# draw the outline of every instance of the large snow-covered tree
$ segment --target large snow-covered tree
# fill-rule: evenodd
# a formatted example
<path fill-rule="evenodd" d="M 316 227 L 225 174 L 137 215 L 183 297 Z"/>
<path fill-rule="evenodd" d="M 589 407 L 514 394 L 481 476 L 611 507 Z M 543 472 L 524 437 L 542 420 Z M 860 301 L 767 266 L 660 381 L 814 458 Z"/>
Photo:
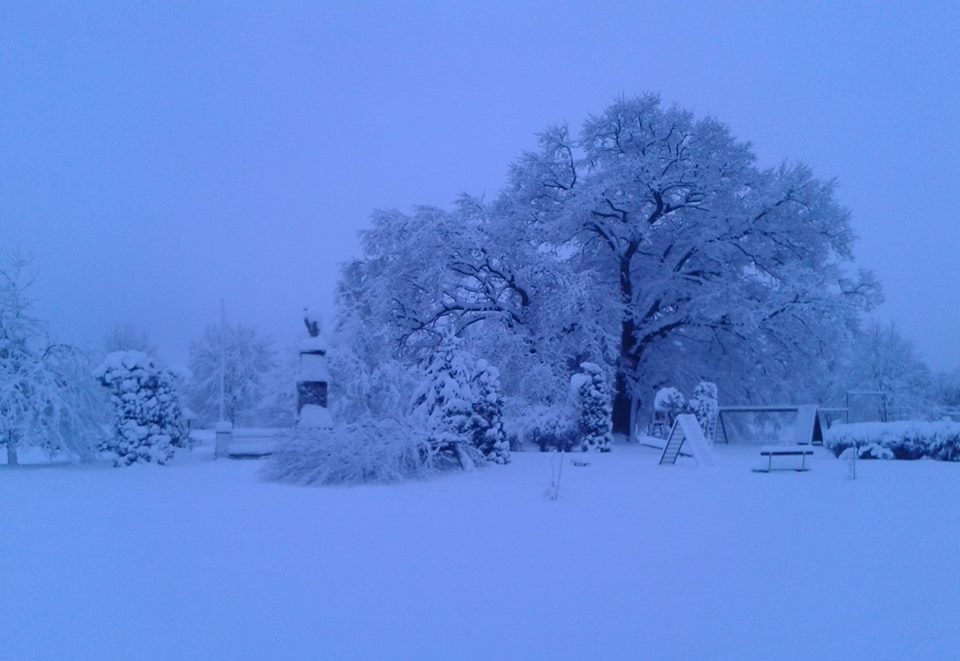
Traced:
<path fill-rule="evenodd" d="M 51 342 L 44 323 L 32 316 L 29 288 L 33 281 L 29 260 L 18 255 L 11 255 L 0 270 L 0 444 L 6 447 L 7 463 L 14 466 L 19 460 L 19 450 L 24 447 L 40 447 L 50 454 L 67 452 L 81 459 L 91 458 L 95 448 L 102 402 L 98 399 L 82 352 L 72 346 Z"/>
<path fill-rule="evenodd" d="M 627 434 L 633 402 L 670 383 L 692 389 L 705 373 L 711 375 L 731 401 L 756 401 L 781 394 L 757 383 L 796 383 L 811 391 L 818 382 L 811 374 L 833 363 L 858 325 L 860 313 L 878 300 L 879 290 L 871 274 L 853 269 L 849 215 L 836 201 L 833 182 L 819 179 L 800 163 L 760 168 L 748 144 L 735 139 L 721 122 L 662 104 L 657 96 L 622 99 L 586 121 L 577 137 L 562 125 L 544 131 L 537 151 L 523 155 L 511 168 L 508 187 L 491 204 L 464 196 L 450 212 L 424 206 L 408 214 L 392 211 L 375 214 L 373 228 L 364 235 L 364 256 L 345 267 L 339 290 L 341 309 L 368 322 L 364 332 L 379 334 L 394 357 L 422 360 L 447 332 L 456 332 L 476 353 L 501 365 L 505 393 L 531 401 L 556 401 L 578 364 L 592 362 L 613 368 L 613 431 Z"/>
<path fill-rule="evenodd" d="M 875 299 L 877 288 L 870 274 L 850 272 L 852 235 L 848 212 L 836 202 L 833 182 L 819 180 L 806 166 L 786 164 L 766 170 L 757 166 L 749 144 L 736 140 L 725 125 L 711 118 L 698 118 L 678 107 L 664 107 L 656 95 L 620 100 L 586 122 L 578 139 L 562 126 L 543 133 L 539 152 L 525 155 L 515 166 L 501 207 L 516 220 L 567 250 L 580 272 L 594 279 L 598 308 L 616 311 L 607 337 L 617 356 L 613 416 L 615 431 L 627 432 L 632 393 L 642 392 L 673 368 L 681 354 L 688 367 L 729 352 L 743 352 L 740 370 L 762 368 L 786 376 L 797 357 L 815 352 L 851 330 L 860 312 Z"/>
<path fill-rule="evenodd" d="M 258 409 L 263 404 L 271 378 L 278 365 L 273 341 L 268 337 L 261 335 L 252 327 L 240 323 L 224 324 L 221 337 L 221 327 L 214 325 L 207 327 L 200 338 L 191 344 L 189 365 L 192 373 L 190 388 L 190 402 L 195 411 L 203 420 L 212 421 L 219 419 L 221 372 L 221 340 L 223 353 L 223 375 L 224 415 L 227 421 L 237 424 L 254 424 L 258 422 Z"/>
<path fill-rule="evenodd" d="M 515 225 L 494 214 L 478 200 L 464 196 L 451 211 L 421 206 L 408 215 L 397 211 L 376 212 L 372 228 L 363 234 L 364 256 L 345 266 L 338 287 L 338 320 L 336 332 L 362 355 L 414 363 L 428 360 L 444 337 L 453 332 L 462 338 L 471 351 L 499 366 L 510 365 L 510 369 L 500 369 L 504 394 L 532 401 L 564 401 L 570 372 L 585 359 L 607 360 L 596 342 L 596 313 L 592 308 L 590 278 L 573 272 L 554 253 L 554 248 L 534 236 L 520 236 Z"/>

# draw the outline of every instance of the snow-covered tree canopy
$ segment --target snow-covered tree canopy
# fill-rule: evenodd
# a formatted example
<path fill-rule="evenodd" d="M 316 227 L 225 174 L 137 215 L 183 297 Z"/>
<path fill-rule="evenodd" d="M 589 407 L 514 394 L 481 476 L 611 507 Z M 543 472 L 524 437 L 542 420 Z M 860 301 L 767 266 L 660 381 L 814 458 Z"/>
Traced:
<path fill-rule="evenodd" d="M 803 165 L 784 165 L 771 169 L 759 169 L 748 145 L 735 140 L 724 125 L 711 118 L 699 119 L 677 107 L 664 108 L 656 96 L 621 100 L 587 121 L 576 141 L 563 126 L 543 133 L 540 152 L 525 155 L 513 170 L 510 189 L 499 203 L 516 221 L 551 237 L 551 241 L 570 247 L 579 270 L 591 274 L 597 281 L 596 295 L 617 309 L 616 326 L 608 330 L 618 355 L 614 420 L 621 430 L 629 417 L 629 384 L 658 378 L 681 353 L 689 366 L 697 354 L 705 359 L 728 352 L 734 346 L 765 366 L 787 368 L 798 355 L 815 352 L 849 330 L 860 311 L 874 300 L 876 288 L 870 275 L 849 273 L 852 237 L 847 213 L 834 199 L 834 184 L 819 180 Z"/>
<path fill-rule="evenodd" d="M 933 378 L 927 366 L 917 355 L 913 345 L 901 335 L 894 324 L 885 325 L 871 321 L 854 339 L 854 347 L 846 367 L 848 389 L 873 390 L 886 393 L 891 398 L 887 405 L 905 408 L 914 414 L 926 412 L 930 407 L 934 398 Z"/>
<path fill-rule="evenodd" d="M 956 410 L 960 409 L 960 368 L 947 372 L 937 374 L 933 379 L 935 396 L 939 405 L 949 409 Z"/>
<path fill-rule="evenodd" d="M 577 138 L 564 126 L 550 128 L 541 135 L 539 150 L 523 155 L 511 168 L 508 186 L 492 204 L 464 197 L 452 212 L 420 207 L 411 215 L 381 211 L 364 237 L 364 258 L 347 265 L 340 288 L 340 302 L 349 312 L 386 331 L 400 352 L 422 353 L 450 328 L 473 341 L 482 354 L 525 375 L 541 373 L 552 380 L 586 360 L 608 364 L 615 373 L 613 419 L 616 432 L 626 432 L 632 398 L 674 381 L 694 386 L 698 374 L 712 373 L 733 399 L 758 377 L 790 379 L 821 365 L 856 327 L 860 313 L 878 300 L 878 287 L 870 274 L 852 269 L 850 215 L 835 199 L 833 182 L 820 180 L 805 165 L 791 164 L 761 169 L 748 144 L 735 140 L 725 125 L 711 118 L 699 119 L 679 107 L 664 107 L 657 96 L 622 99 L 586 121 Z M 504 369 L 504 387 L 515 393 L 530 387 L 531 378 L 517 380 Z"/>
<path fill-rule="evenodd" d="M 261 335 L 253 328 L 240 323 L 223 325 L 223 369 L 224 413 L 226 420 L 236 424 L 251 424 L 257 422 L 258 409 L 265 403 L 270 377 L 278 366 L 273 340 Z M 196 413 L 204 420 L 209 422 L 219 419 L 221 355 L 221 327 L 213 325 L 206 328 L 200 338 L 190 345 L 190 368 L 192 375 L 190 386 L 190 402 Z"/>
<path fill-rule="evenodd" d="M 471 351 L 498 366 L 511 365 L 510 370 L 500 369 L 504 391 L 531 400 L 565 401 L 568 372 L 589 356 L 607 361 L 593 304 L 589 276 L 576 273 L 546 245 L 539 246 L 514 233 L 514 227 L 473 198 L 462 197 L 452 212 L 422 206 L 409 215 L 394 211 L 375 213 L 373 229 L 363 234 L 364 257 L 345 266 L 338 288 L 338 335 L 349 337 L 354 351 L 374 364 L 392 358 L 414 363 L 428 360 L 449 332 L 465 338 Z"/>
<path fill-rule="evenodd" d="M 18 447 L 30 446 L 42 448 L 51 454 L 66 452 L 84 460 L 93 455 L 102 405 L 95 392 L 95 383 L 89 373 L 84 354 L 74 347 L 50 342 L 45 325 L 31 314 L 32 303 L 28 291 L 33 279 L 29 272 L 29 260 L 18 256 L 11 256 L 0 270 L 0 444 L 6 445 L 9 464 L 18 463 Z"/>
<path fill-rule="evenodd" d="M 131 323 L 125 323 L 113 327 L 104 338 L 102 345 L 105 354 L 121 351 L 138 351 L 150 355 L 157 355 L 157 348 L 152 342 L 148 331 Z"/>

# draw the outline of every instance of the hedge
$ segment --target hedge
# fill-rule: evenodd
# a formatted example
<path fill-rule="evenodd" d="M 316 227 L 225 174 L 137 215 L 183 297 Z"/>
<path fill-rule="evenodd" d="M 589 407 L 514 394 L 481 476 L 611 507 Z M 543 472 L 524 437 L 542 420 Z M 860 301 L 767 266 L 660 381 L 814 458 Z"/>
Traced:
<path fill-rule="evenodd" d="M 858 423 L 833 426 L 826 434 L 825 445 L 838 456 L 845 450 L 852 447 L 857 448 L 859 458 L 915 460 L 925 457 L 945 461 L 960 461 L 960 423 L 945 420 L 936 422 L 916 421 L 903 421 L 884 423 Z"/>

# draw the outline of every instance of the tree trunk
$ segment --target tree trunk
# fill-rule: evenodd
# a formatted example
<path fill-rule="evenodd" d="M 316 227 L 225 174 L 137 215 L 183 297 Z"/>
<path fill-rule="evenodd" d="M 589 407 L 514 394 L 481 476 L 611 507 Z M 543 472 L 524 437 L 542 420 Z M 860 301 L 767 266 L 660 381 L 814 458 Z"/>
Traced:
<path fill-rule="evenodd" d="M 630 429 L 632 418 L 633 397 L 630 391 L 628 374 L 631 374 L 636 368 L 637 360 L 633 357 L 636 349 L 635 326 L 633 319 L 628 316 L 621 320 L 620 357 L 617 366 L 615 381 L 612 420 L 613 434 L 623 434 L 629 438 L 632 434 Z"/>
<path fill-rule="evenodd" d="M 17 445 L 13 438 L 8 438 L 6 445 L 7 449 L 7 464 L 10 466 L 15 466 L 19 465 L 17 449 Z"/>
<path fill-rule="evenodd" d="M 619 259 L 619 278 L 620 298 L 624 307 L 621 320 L 620 337 L 620 356 L 617 368 L 612 416 L 613 434 L 621 434 L 630 438 L 632 398 L 629 389 L 627 371 L 635 365 L 632 355 L 636 344 L 635 331 L 636 327 L 631 310 L 634 295 L 631 271 L 631 263 L 639 244 L 634 240 Z"/>
<path fill-rule="evenodd" d="M 637 439 L 636 434 L 637 418 L 639 403 L 638 399 L 635 397 L 631 397 L 630 420 L 628 442 L 634 443 Z"/>
<path fill-rule="evenodd" d="M 612 416 L 613 434 L 622 434 L 629 437 L 630 433 L 632 398 L 629 391 L 627 378 L 625 373 L 620 369 L 618 369 L 615 380 L 615 387 Z"/>

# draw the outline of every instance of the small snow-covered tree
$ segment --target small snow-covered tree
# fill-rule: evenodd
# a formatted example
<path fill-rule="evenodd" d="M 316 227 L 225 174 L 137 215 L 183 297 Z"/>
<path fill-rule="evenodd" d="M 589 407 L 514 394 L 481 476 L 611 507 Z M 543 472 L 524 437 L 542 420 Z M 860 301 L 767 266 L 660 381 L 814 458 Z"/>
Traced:
<path fill-rule="evenodd" d="M 581 438 L 580 450 L 584 451 L 597 450 L 604 452 L 610 451 L 612 440 L 611 407 L 611 395 L 604 370 L 595 363 L 586 362 L 581 364 L 581 372 L 571 378 L 571 387 L 577 413 Z"/>
<path fill-rule="evenodd" d="M 298 347 L 292 346 L 279 352 L 275 368 L 264 376 L 263 385 L 264 397 L 254 410 L 256 423 L 267 427 L 288 428 L 294 426 L 297 412 L 297 384 L 299 365 Z"/>
<path fill-rule="evenodd" d="M 29 260 L 19 255 L 11 255 L 0 271 L 0 444 L 6 446 L 8 464 L 15 465 L 19 462 L 19 449 L 23 447 L 40 447 L 51 455 L 66 451 L 84 460 L 92 456 L 97 430 L 98 401 L 91 393 L 92 380 L 83 369 L 84 356 L 79 350 L 68 345 L 51 343 L 47 335 L 45 325 L 31 315 Z"/>
<path fill-rule="evenodd" d="M 907 409 L 912 414 L 924 413 L 933 406 L 934 394 L 934 380 L 928 367 L 918 355 L 912 343 L 904 338 L 894 323 L 886 325 L 873 321 L 866 326 L 856 338 L 848 367 L 849 389 L 867 389 L 888 393 L 888 406 Z"/>
<path fill-rule="evenodd" d="M 719 409 L 718 400 L 718 392 L 716 384 L 702 380 L 695 388 L 693 396 L 689 402 L 689 408 L 696 417 L 707 439 L 713 441 Z"/>
<path fill-rule="evenodd" d="M 450 335 L 443 340 L 427 366 L 425 376 L 414 397 L 413 411 L 423 422 L 434 443 L 467 443 L 478 450 L 486 459 L 505 464 L 509 459 L 509 448 L 502 425 L 502 398 L 499 391 L 499 379 L 495 369 L 484 361 L 479 363 L 468 350 L 462 349 L 462 339 Z"/>
<path fill-rule="evenodd" d="M 172 371 L 157 364 L 154 359 L 141 352 L 129 351 L 110 353 L 94 374 L 101 384 L 110 389 L 114 413 L 114 435 L 105 445 L 104 449 L 115 454 L 115 466 L 154 462 L 163 465 L 172 458 L 175 447 L 189 447 L 189 437 L 183 417 L 178 390 L 179 377 Z"/>
<path fill-rule="evenodd" d="M 489 460 L 502 464 L 508 463 L 510 459 L 510 451 L 503 423 L 503 411 L 504 403 L 500 385 L 499 370 L 485 360 L 481 359 L 476 362 L 472 384 L 474 392 L 473 410 L 476 416 L 473 422 L 473 443 Z"/>
<path fill-rule="evenodd" d="M 224 417 L 234 424 L 254 424 L 258 421 L 257 410 L 264 402 L 270 377 L 277 367 L 273 340 L 261 335 L 253 328 L 240 323 L 223 326 L 223 348 L 224 368 L 223 381 L 224 403 Z M 221 339 L 221 330 L 218 325 L 207 326 L 202 336 L 191 344 L 189 365 L 192 375 L 190 398 L 192 407 L 202 420 L 211 421 L 219 419 Z"/>
<path fill-rule="evenodd" d="M 672 428 L 677 416 L 685 412 L 688 407 L 687 401 L 683 394 L 676 388 L 672 387 L 660 388 L 656 394 L 654 400 L 654 410 L 664 415 L 665 419 L 666 431 Z"/>
<path fill-rule="evenodd" d="M 442 443 L 472 440 L 475 427 L 473 404 L 474 399 L 471 384 L 473 373 L 472 357 L 460 348 L 459 338 L 449 337 L 438 349 L 426 368 L 424 378 L 414 396 L 414 413 L 423 420 L 434 441 Z"/>

